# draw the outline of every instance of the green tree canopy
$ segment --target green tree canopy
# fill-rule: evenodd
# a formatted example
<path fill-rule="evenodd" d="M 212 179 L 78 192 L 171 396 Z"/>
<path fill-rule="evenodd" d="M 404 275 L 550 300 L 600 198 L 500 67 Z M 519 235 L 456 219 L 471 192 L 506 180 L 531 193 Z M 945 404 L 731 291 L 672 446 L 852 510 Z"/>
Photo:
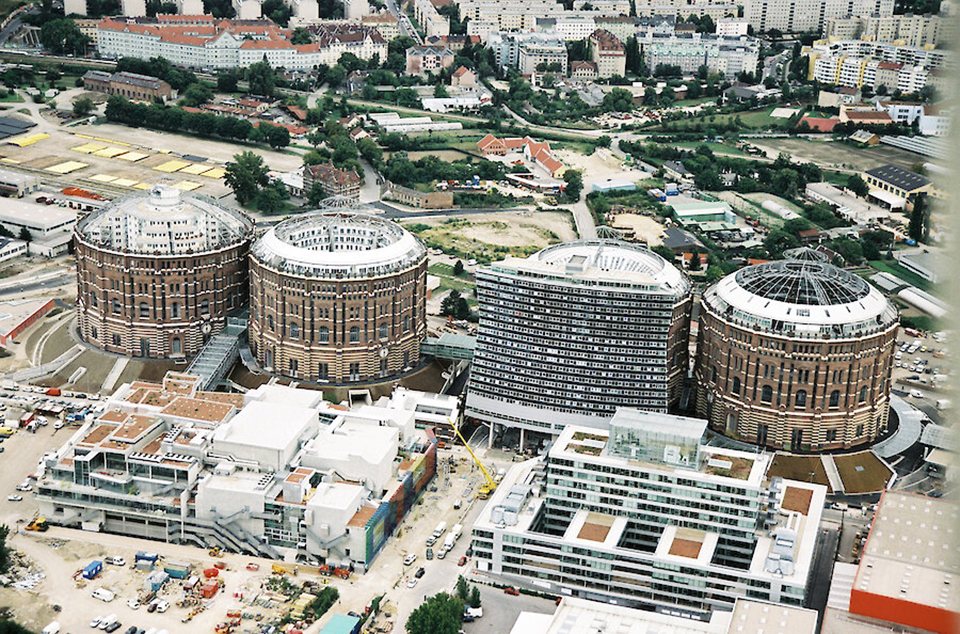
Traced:
<path fill-rule="evenodd" d="M 462 601 L 445 593 L 440 593 L 431 597 L 412 612 L 406 623 L 407 634 L 458 634 L 463 616 L 464 606 Z"/>
<path fill-rule="evenodd" d="M 212 100 L 213 96 L 212 90 L 205 84 L 198 82 L 188 86 L 181 96 L 181 103 L 186 106 L 197 107 Z"/>
<path fill-rule="evenodd" d="M 847 181 L 847 188 L 854 192 L 857 196 L 865 198 L 869 193 L 869 187 L 862 178 L 857 173 L 849 177 Z"/>
<path fill-rule="evenodd" d="M 565 183 L 565 188 L 564 190 L 568 198 L 572 200 L 579 200 L 583 187 L 583 183 L 581 174 L 577 170 L 567 169 L 563 176 L 563 179 Z"/>
<path fill-rule="evenodd" d="M 91 98 L 85 97 L 80 97 L 73 102 L 73 114 L 78 117 L 82 117 L 91 113 L 94 108 L 94 104 Z"/>
<path fill-rule="evenodd" d="M 273 69 L 267 61 L 262 61 L 253 64 L 248 67 L 246 71 L 246 79 L 249 85 L 249 91 L 253 94 L 268 97 L 272 97 L 276 87 L 276 75 Z"/>
<path fill-rule="evenodd" d="M 90 39 L 80 31 L 73 20 L 65 18 L 45 22 L 40 30 L 40 41 L 46 50 L 57 55 L 72 54 L 80 55 L 84 53 L 86 47 Z"/>
<path fill-rule="evenodd" d="M 226 165 L 225 181 L 233 190 L 238 202 L 242 205 L 254 200 L 257 196 L 261 187 L 266 186 L 269 182 L 267 167 L 264 163 L 262 156 L 251 151 L 245 151 L 234 156 L 234 160 Z"/>

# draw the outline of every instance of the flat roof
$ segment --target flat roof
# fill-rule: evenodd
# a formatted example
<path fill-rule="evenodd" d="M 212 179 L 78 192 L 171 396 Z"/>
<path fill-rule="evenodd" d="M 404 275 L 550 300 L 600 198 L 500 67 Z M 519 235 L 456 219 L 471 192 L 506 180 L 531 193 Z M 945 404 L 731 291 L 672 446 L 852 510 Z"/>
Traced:
<path fill-rule="evenodd" d="M 68 223 L 77 221 L 77 215 L 75 211 L 68 208 L 62 208 L 58 205 L 52 205 L 38 204 L 23 198 L 12 198 L 0 197 L 0 222 L 10 222 L 45 229 Z"/>
<path fill-rule="evenodd" d="M 37 299 L 35 300 L 18 300 L 0 303 L 0 334 L 8 335 L 23 324 L 23 322 L 35 314 L 47 304 L 52 302 L 50 299 Z"/>
<path fill-rule="evenodd" d="M 309 454 L 321 459 L 343 460 L 355 457 L 363 459 L 370 463 L 377 464 L 392 458 L 400 432 L 395 428 L 350 421 L 344 421 L 334 429 L 327 428 L 327 433 L 320 434 L 311 444 Z"/>
<path fill-rule="evenodd" d="M 282 403 L 307 408 L 314 407 L 323 400 L 323 392 L 316 390 L 301 389 L 277 384 L 265 384 L 246 393 L 245 398 L 246 402 L 258 401 L 266 403 Z"/>
<path fill-rule="evenodd" d="M 661 433 L 673 436 L 679 436 L 699 442 L 703 438 L 707 425 L 707 420 L 660 413 L 625 407 L 618 407 L 610 422 L 610 426 L 621 426 L 649 433 Z"/>
<path fill-rule="evenodd" d="M 231 419 L 217 428 L 213 435 L 213 442 L 224 442 L 273 450 L 283 450 L 303 434 L 306 429 L 318 419 L 316 410 L 286 403 L 253 401 L 249 403 Z"/>
<path fill-rule="evenodd" d="M 912 266 L 923 269 L 932 273 L 938 271 L 946 271 L 950 269 L 951 263 L 937 251 L 914 251 L 914 252 L 898 254 L 897 261 L 907 260 Z"/>
<path fill-rule="evenodd" d="M 173 400 L 161 410 L 161 414 L 171 416 L 212 423 L 222 423 L 234 409 L 232 405 L 182 396 Z"/>
<path fill-rule="evenodd" d="M 818 615 L 817 611 L 804 608 L 744 599 L 738 599 L 735 604 L 728 632 L 732 634 L 746 633 L 759 634 L 815 634 L 817 626 Z"/>
<path fill-rule="evenodd" d="M 935 608 L 956 611 L 959 598 L 957 583 L 960 567 L 957 556 L 959 548 L 955 528 L 960 512 L 951 502 L 887 489 L 881 497 L 853 586 L 854 590 Z"/>

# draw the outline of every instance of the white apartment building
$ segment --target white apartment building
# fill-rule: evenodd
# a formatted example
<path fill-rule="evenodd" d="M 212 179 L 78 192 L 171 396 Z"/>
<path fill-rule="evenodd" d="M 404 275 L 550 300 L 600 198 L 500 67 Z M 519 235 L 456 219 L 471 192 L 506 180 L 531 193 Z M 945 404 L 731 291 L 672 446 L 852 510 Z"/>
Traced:
<path fill-rule="evenodd" d="M 564 38 L 558 32 L 548 31 L 526 33 L 500 32 L 488 36 L 487 45 L 493 52 L 498 68 L 518 68 L 523 75 L 531 75 L 539 63 L 559 63 L 566 75 L 567 65 L 567 51 Z"/>
<path fill-rule="evenodd" d="M 935 46 L 941 42 L 953 40 L 957 30 L 953 19 L 939 15 L 908 15 L 875 15 L 840 17 L 834 17 L 826 20 L 823 34 L 825 38 L 836 39 L 866 39 L 879 42 L 895 43 L 911 47 Z"/>
<path fill-rule="evenodd" d="M 746 36 L 748 33 L 749 23 L 747 20 L 736 18 L 727 18 L 716 21 L 716 36 L 725 37 L 735 37 Z"/>
<path fill-rule="evenodd" d="M 894 0 L 745 0 L 743 18 L 757 31 L 766 31 L 776 29 L 785 32 L 822 32 L 826 20 L 833 17 L 843 17 L 865 15 L 876 15 L 887 16 L 893 14 Z"/>
<path fill-rule="evenodd" d="M 427 37 L 440 36 L 446 36 L 450 34 L 450 27 L 449 20 L 443 16 L 438 12 L 437 8 L 431 0 L 414 0 L 413 5 L 415 18 L 424 31 Z"/>
<path fill-rule="evenodd" d="M 727 17 L 736 17 L 738 13 L 737 2 L 708 0 L 635 0 L 636 14 L 640 16 L 673 16 L 679 18 L 686 18 L 692 15 L 700 17 L 708 15 L 715 21 Z"/>
<path fill-rule="evenodd" d="M 929 83 L 934 83 L 931 74 L 935 71 L 953 71 L 956 67 L 955 56 L 949 51 L 938 49 L 903 46 L 889 43 L 854 40 L 843 40 L 833 41 L 821 40 L 803 50 L 809 57 L 809 79 L 815 79 L 823 83 L 854 87 L 865 85 L 872 87 L 883 85 L 891 92 L 896 89 L 906 92 L 917 92 Z"/>
<path fill-rule="evenodd" d="M 603 29 L 596 29 L 589 38 L 591 59 L 597 66 L 598 76 L 602 78 L 609 78 L 615 76 L 623 77 L 626 73 L 625 60 L 625 49 L 622 42 L 611 33 Z"/>
<path fill-rule="evenodd" d="M 714 610 L 731 611 L 739 597 L 803 606 L 826 493 L 825 486 L 769 477 L 770 456 L 702 445 L 706 421 L 623 408 L 617 410 L 606 430 L 570 426 L 560 434 L 545 457 L 516 465 L 510 470 L 473 525 L 473 551 L 476 568 L 496 581 L 574 597 L 704 619 Z"/>
<path fill-rule="evenodd" d="M 265 58 L 272 66 L 301 71 L 311 70 L 322 64 L 333 65 L 344 52 L 351 52 L 364 60 L 378 54 L 384 60 L 387 50 L 385 40 L 373 30 L 362 30 L 362 34 L 341 31 L 321 36 L 319 43 L 294 45 L 289 42 L 290 31 L 278 28 L 270 21 L 216 20 L 211 16 L 189 17 L 190 22 L 177 22 L 174 16 L 165 16 L 164 21 L 105 18 L 98 25 L 98 51 L 105 58 L 137 57 L 143 59 L 159 56 L 178 66 L 204 70 L 229 69 L 248 66 Z"/>
<path fill-rule="evenodd" d="M 41 466 L 36 497 L 42 513 L 51 523 L 183 544 L 218 545 L 235 552 L 280 559 L 294 557 L 367 571 L 380 548 L 435 472 L 435 443 L 416 427 L 414 407 L 423 400 L 423 393 L 409 393 L 401 400 L 353 409 L 324 402 L 319 392 L 269 384 L 243 394 L 211 393 L 197 389 L 197 377 L 168 373 L 162 383 L 137 382 L 123 385 L 108 401 L 106 412 L 85 422 L 54 455 L 47 456 Z"/>
<path fill-rule="evenodd" d="M 913 125 L 916 121 L 919 133 L 926 136 L 945 136 L 949 131 L 952 119 L 949 112 L 937 106 L 927 104 L 896 102 L 879 102 L 876 107 L 878 111 L 887 112 L 894 121 L 903 125 Z"/>
<path fill-rule="evenodd" d="M 695 34 L 665 36 L 653 35 L 638 39 L 646 67 L 652 70 L 661 64 L 679 65 L 685 74 L 695 74 L 701 65 L 707 66 L 709 73 L 721 73 L 728 79 L 734 79 L 742 72 L 755 73 L 757 68 L 760 45 L 757 39 L 745 36 L 734 38 L 722 37 L 717 35 L 693 33 Z"/>

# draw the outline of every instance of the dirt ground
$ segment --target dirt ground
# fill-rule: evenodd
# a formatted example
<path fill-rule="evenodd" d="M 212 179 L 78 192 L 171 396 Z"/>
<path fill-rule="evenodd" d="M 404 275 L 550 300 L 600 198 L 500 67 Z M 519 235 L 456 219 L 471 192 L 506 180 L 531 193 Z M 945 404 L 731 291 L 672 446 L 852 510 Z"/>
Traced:
<path fill-rule="evenodd" d="M 826 141 L 813 141 L 805 139 L 778 138 L 767 141 L 761 139 L 751 140 L 751 143 L 766 151 L 768 155 L 774 158 L 782 151 L 791 155 L 794 161 L 814 163 L 821 167 L 854 169 L 860 171 L 888 164 L 892 164 L 909 169 L 913 164 L 931 161 L 929 158 L 886 145 L 881 145 L 870 148 L 857 148 L 841 143 Z"/>
<path fill-rule="evenodd" d="M 819 456 L 805 456 L 786 454 L 777 452 L 767 474 L 770 477 L 779 476 L 783 478 L 806 482 L 812 482 L 826 486 L 830 489 L 829 481 Z M 810 473 L 814 474 L 811 479 Z"/>
<path fill-rule="evenodd" d="M 585 155 L 569 150 L 558 150 L 554 153 L 557 159 L 574 169 L 583 170 L 584 191 L 590 193 L 593 182 L 602 182 L 610 179 L 625 180 L 634 182 L 648 178 L 648 174 L 640 170 L 626 167 L 607 149 L 600 148 L 591 155 Z"/>
<path fill-rule="evenodd" d="M 637 214 L 620 214 L 615 217 L 612 226 L 615 228 L 627 228 L 633 231 L 637 241 L 644 242 L 649 246 L 663 245 L 662 236 L 664 227 L 654 219 L 650 217 Z"/>
<path fill-rule="evenodd" d="M 833 458 L 844 485 L 844 491 L 848 494 L 857 494 L 881 491 L 885 488 L 892 474 L 891 470 L 871 451 L 865 451 L 854 454 L 833 456 Z"/>
<path fill-rule="evenodd" d="M 549 245 L 576 239 L 576 234 L 569 215 L 558 212 L 519 211 L 472 215 L 468 217 L 451 219 L 442 217 L 417 218 L 404 222 L 406 226 L 417 224 L 425 224 L 431 227 L 417 234 L 431 246 L 440 245 L 447 250 L 453 250 L 480 259 L 485 255 L 493 260 L 498 260 L 509 253 L 515 255 L 528 255 Z"/>

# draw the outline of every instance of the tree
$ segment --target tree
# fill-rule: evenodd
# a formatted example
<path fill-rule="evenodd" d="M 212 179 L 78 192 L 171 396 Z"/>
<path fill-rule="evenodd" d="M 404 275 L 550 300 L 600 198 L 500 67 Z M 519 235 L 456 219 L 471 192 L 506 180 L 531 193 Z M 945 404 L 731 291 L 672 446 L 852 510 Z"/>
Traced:
<path fill-rule="evenodd" d="M 707 283 L 711 283 L 718 280 L 724 276 L 724 271 L 720 266 L 716 265 L 709 265 L 706 271 L 705 278 Z"/>
<path fill-rule="evenodd" d="M 461 276 L 464 272 L 464 266 L 462 261 L 458 259 L 454 266 L 453 271 L 455 276 Z"/>
<path fill-rule="evenodd" d="M 698 189 L 709 191 L 715 191 L 723 188 L 723 183 L 718 173 L 713 169 L 705 169 L 695 176 L 695 184 Z"/>
<path fill-rule="evenodd" d="M 909 218 L 908 231 L 908 235 L 913 239 L 919 241 L 923 238 L 924 232 L 924 227 L 926 223 L 926 212 L 927 202 L 925 194 L 919 194 L 916 198 Z"/>
<path fill-rule="evenodd" d="M 269 186 L 262 189 L 257 196 L 257 207 L 259 211 L 268 214 L 276 213 L 284 208 L 284 200 L 282 195 L 276 187 Z"/>
<path fill-rule="evenodd" d="M 238 77 L 236 73 L 231 71 L 227 71 L 219 74 L 217 77 L 217 90 L 220 92 L 230 93 L 237 92 L 238 88 Z"/>
<path fill-rule="evenodd" d="M 672 263 L 675 259 L 675 253 L 668 247 L 664 245 L 657 245 L 652 247 L 652 251 L 656 253 L 668 261 Z"/>
<path fill-rule="evenodd" d="M 458 634 L 460 629 L 464 610 L 464 604 L 461 600 L 446 593 L 440 593 L 431 597 L 412 612 L 405 626 L 408 634 Z"/>
<path fill-rule="evenodd" d="M 775 229 L 768 234 L 763 243 L 770 257 L 775 258 L 779 258 L 785 250 L 798 247 L 800 243 L 795 236 L 780 229 Z"/>
<path fill-rule="evenodd" d="M 89 97 L 80 97 L 73 102 L 73 114 L 77 117 L 83 117 L 88 115 L 94 110 L 94 102 Z"/>
<path fill-rule="evenodd" d="M 253 152 L 245 151 L 234 156 L 233 161 L 227 164 L 226 169 L 225 180 L 234 192 L 238 202 L 242 205 L 254 200 L 257 196 L 260 188 L 265 186 L 269 183 L 268 170 L 261 156 Z"/>
<path fill-rule="evenodd" d="M 394 95 L 397 105 L 404 107 L 415 108 L 420 107 L 420 99 L 416 92 L 411 88 L 405 87 L 397 90 Z"/>
<path fill-rule="evenodd" d="M 315 182 L 307 193 L 307 200 L 310 205 L 315 207 L 319 205 L 322 200 L 327 197 L 327 195 L 321 183 Z"/>
<path fill-rule="evenodd" d="M 866 198 L 869 193 L 869 188 L 865 181 L 857 174 L 853 174 L 847 180 L 847 187 L 859 197 Z"/>
<path fill-rule="evenodd" d="M 622 88 L 613 88 L 610 92 L 605 95 L 602 102 L 603 109 L 608 111 L 627 112 L 633 110 L 633 96 L 631 92 Z"/>
<path fill-rule="evenodd" d="M 691 257 L 690 262 L 688 267 L 689 271 L 699 271 L 701 268 L 701 260 L 699 251 L 694 247 L 690 253 Z"/>
<path fill-rule="evenodd" d="M 461 319 L 468 317 L 470 313 L 469 305 L 466 299 L 464 299 L 458 290 L 454 289 L 441 301 L 441 315 L 452 316 Z"/>
<path fill-rule="evenodd" d="M 472 586 L 472 587 L 469 599 L 469 603 L 470 607 L 475 608 L 481 607 L 481 598 L 479 589 L 476 585 Z"/>
<path fill-rule="evenodd" d="M 436 98 L 448 98 L 449 94 L 446 88 L 442 83 L 435 84 L 433 95 Z"/>
<path fill-rule="evenodd" d="M 458 578 L 456 586 L 456 595 L 462 602 L 467 602 L 469 598 L 469 585 L 466 579 L 461 574 Z"/>
<path fill-rule="evenodd" d="M 26 226 L 21 228 L 17 238 L 28 243 L 32 242 L 33 238 L 32 234 Z"/>
<path fill-rule="evenodd" d="M 612 141 L 611 137 L 608 135 L 601 135 L 597 140 L 597 145 L 600 147 L 607 148 L 611 147 Z"/>
<path fill-rule="evenodd" d="M 190 107 L 197 107 L 212 100 L 213 96 L 212 90 L 205 84 L 197 82 L 188 86 L 182 95 L 181 104 Z"/>
<path fill-rule="evenodd" d="M 831 248 L 841 256 L 847 264 L 852 265 L 860 264 L 864 258 L 864 251 L 860 243 L 847 237 L 842 237 L 836 239 L 831 242 Z"/>
<path fill-rule="evenodd" d="M 344 83 L 347 73 L 346 69 L 338 64 L 328 70 L 326 77 L 327 84 L 332 88 L 338 88 Z"/>
<path fill-rule="evenodd" d="M 361 156 L 374 167 L 378 167 L 382 163 L 383 159 L 382 150 L 376 142 L 369 138 L 362 138 L 355 144 Z"/>
<path fill-rule="evenodd" d="M 71 54 L 82 55 L 90 39 L 80 31 L 73 20 L 63 18 L 49 21 L 41 26 L 39 39 L 44 48 L 50 52 L 58 55 Z"/>
<path fill-rule="evenodd" d="M 564 190 L 567 196 L 571 200 L 579 200 L 583 185 L 582 176 L 577 170 L 567 169 L 563 176 L 565 184 Z"/>
<path fill-rule="evenodd" d="M 262 124 L 263 131 L 265 139 L 270 146 L 275 149 L 279 149 L 288 146 L 290 142 L 290 135 L 288 130 L 284 127 L 276 125 Z"/>
<path fill-rule="evenodd" d="M 293 32 L 290 39 L 291 44 L 296 45 L 310 44 L 312 41 L 312 37 L 309 31 L 301 27 L 296 27 Z"/>
<path fill-rule="evenodd" d="M 268 97 L 272 97 L 274 93 L 276 85 L 276 76 L 274 70 L 267 61 L 261 61 L 249 66 L 246 71 L 246 79 L 249 85 L 249 91 L 253 94 Z"/>

